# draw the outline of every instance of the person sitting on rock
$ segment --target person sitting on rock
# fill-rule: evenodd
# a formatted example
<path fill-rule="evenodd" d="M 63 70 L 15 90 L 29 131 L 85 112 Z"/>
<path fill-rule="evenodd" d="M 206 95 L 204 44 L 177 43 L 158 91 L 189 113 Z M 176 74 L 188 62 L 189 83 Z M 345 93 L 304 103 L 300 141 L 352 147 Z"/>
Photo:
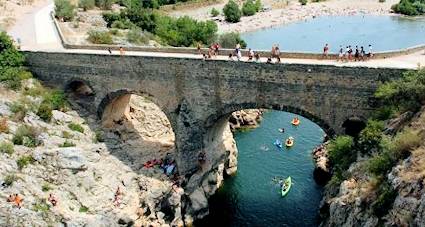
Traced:
<path fill-rule="evenodd" d="M 119 186 L 118 186 L 114 196 L 114 199 L 113 204 L 117 207 L 121 204 L 122 196 L 122 192 Z"/>
<path fill-rule="evenodd" d="M 54 206 L 58 205 L 57 204 L 57 199 L 51 194 L 49 194 L 49 196 L 48 201 Z"/>
<path fill-rule="evenodd" d="M 15 200 L 13 200 L 16 206 L 20 209 L 22 205 L 23 199 L 24 198 L 22 198 L 17 194 L 15 194 L 14 199 Z"/>

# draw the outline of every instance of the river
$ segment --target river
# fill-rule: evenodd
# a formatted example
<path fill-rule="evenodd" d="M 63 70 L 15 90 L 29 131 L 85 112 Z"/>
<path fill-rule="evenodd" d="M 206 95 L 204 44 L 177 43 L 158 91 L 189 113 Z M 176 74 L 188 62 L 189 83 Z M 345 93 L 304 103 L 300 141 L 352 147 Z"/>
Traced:
<path fill-rule="evenodd" d="M 381 51 L 392 50 L 409 47 L 425 43 L 425 18 L 411 18 L 396 16 L 384 16 L 358 15 L 356 16 L 347 16 L 321 17 L 277 27 L 241 34 L 242 38 L 247 42 L 249 48 L 264 50 L 270 50 L 273 44 L 279 44 L 281 50 L 288 51 L 321 52 L 325 43 L 330 44 L 330 51 L 336 53 L 339 49 L 340 45 L 352 45 L 354 50 L 355 45 L 364 46 L 368 52 L 367 47 L 370 43 L 375 51 Z"/>
<path fill-rule="evenodd" d="M 322 188 L 314 182 L 313 175 L 314 164 L 312 158 L 311 152 L 313 148 L 322 142 L 324 133 L 319 126 L 305 118 L 300 117 L 301 123 L 297 128 L 289 123 L 295 115 L 279 111 L 269 111 L 264 114 L 263 120 L 258 128 L 244 132 L 235 133 L 235 138 L 239 152 L 238 161 L 238 170 L 236 175 L 226 179 L 223 186 L 210 200 L 210 215 L 198 223 L 197 226 L 317 226 L 318 211 Z M 286 197 L 282 198 L 280 194 L 280 187 L 271 180 L 276 176 L 284 177 L 291 176 L 293 180 L 293 185 Z M 273 145 L 274 139 L 283 139 L 290 136 L 295 137 L 295 145 L 289 149 L 280 149 Z M 278 131 L 278 127 L 284 127 L 286 132 L 282 134 Z"/>

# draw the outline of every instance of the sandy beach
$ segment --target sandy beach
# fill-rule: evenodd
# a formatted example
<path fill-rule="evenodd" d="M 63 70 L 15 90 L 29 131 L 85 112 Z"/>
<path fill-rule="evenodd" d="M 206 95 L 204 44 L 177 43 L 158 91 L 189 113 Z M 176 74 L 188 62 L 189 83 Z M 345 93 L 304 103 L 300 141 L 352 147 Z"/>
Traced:
<path fill-rule="evenodd" d="M 350 0 L 332 0 L 316 3 L 309 3 L 302 7 L 297 0 L 280 1 L 272 0 L 262 0 L 263 5 L 271 8 L 271 10 L 264 12 L 260 12 L 252 16 L 246 17 L 242 17 L 240 22 L 236 23 L 229 23 L 224 21 L 224 17 L 222 14 L 218 18 L 222 21 L 217 21 L 218 28 L 220 33 L 232 32 L 233 31 L 241 33 L 268 28 L 321 16 L 356 15 L 360 14 L 381 15 L 386 15 L 391 13 L 391 6 L 399 1 L 397 0 L 388 0 L 383 3 L 378 2 L 378 0 L 358 0 L 354 1 Z M 170 12 L 169 15 L 177 17 L 186 15 L 199 20 L 208 20 L 212 18 L 210 14 L 211 9 L 215 8 L 221 11 L 224 6 L 225 2 L 224 3 L 211 5 L 195 9 L 187 9 Z"/>

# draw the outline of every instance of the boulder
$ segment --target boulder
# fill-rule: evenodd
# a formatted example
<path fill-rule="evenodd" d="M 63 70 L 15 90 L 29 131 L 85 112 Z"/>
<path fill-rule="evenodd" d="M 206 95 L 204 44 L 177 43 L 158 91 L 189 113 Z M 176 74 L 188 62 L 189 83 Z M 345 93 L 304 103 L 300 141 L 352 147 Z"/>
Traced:
<path fill-rule="evenodd" d="M 87 162 L 80 148 L 72 147 L 68 147 L 70 148 L 61 148 L 57 150 L 57 159 L 58 165 L 59 167 L 64 169 L 79 170 L 87 170 L 87 165 L 86 167 Z"/>

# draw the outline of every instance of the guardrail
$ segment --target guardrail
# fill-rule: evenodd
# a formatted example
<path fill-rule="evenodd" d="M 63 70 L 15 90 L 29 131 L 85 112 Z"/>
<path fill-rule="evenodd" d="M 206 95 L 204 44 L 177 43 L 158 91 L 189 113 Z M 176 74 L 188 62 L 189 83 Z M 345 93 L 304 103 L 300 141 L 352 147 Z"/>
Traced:
<path fill-rule="evenodd" d="M 160 47 L 138 46 L 122 46 L 126 51 L 147 52 L 175 53 L 188 54 L 199 54 L 198 48 L 186 47 Z M 68 42 L 66 38 L 62 32 L 58 23 L 52 11 L 51 16 L 60 38 L 62 44 L 65 49 L 76 49 L 99 50 L 105 50 L 109 49 L 114 50 L 119 50 L 120 46 L 116 45 L 94 44 L 87 45 L 73 44 Z M 334 60 L 338 59 L 338 54 L 332 53 L 325 57 L 320 53 L 298 52 L 280 52 L 280 58 L 307 59 L 312 59 L 316 60 L 329 59 Z M 376 52 L 373 57 L 375 59 L 383 59 L 411 54 L 425 49 L 425 44 L 423 44 L 407 48 L 395 50 Z M 266 50 L 255 50 L 255 53 L 258 53 L 261 57 L 270 56 L 271 52 Z M 220 55 L 228 55 L 235 52 L 233 49 L 220 49 Z M 248 56 L 248 50 L 244 49 L 241 51 L 243 56 Z M 208 48 L 201 48 L 202 53 L 207 53 Z"/>

